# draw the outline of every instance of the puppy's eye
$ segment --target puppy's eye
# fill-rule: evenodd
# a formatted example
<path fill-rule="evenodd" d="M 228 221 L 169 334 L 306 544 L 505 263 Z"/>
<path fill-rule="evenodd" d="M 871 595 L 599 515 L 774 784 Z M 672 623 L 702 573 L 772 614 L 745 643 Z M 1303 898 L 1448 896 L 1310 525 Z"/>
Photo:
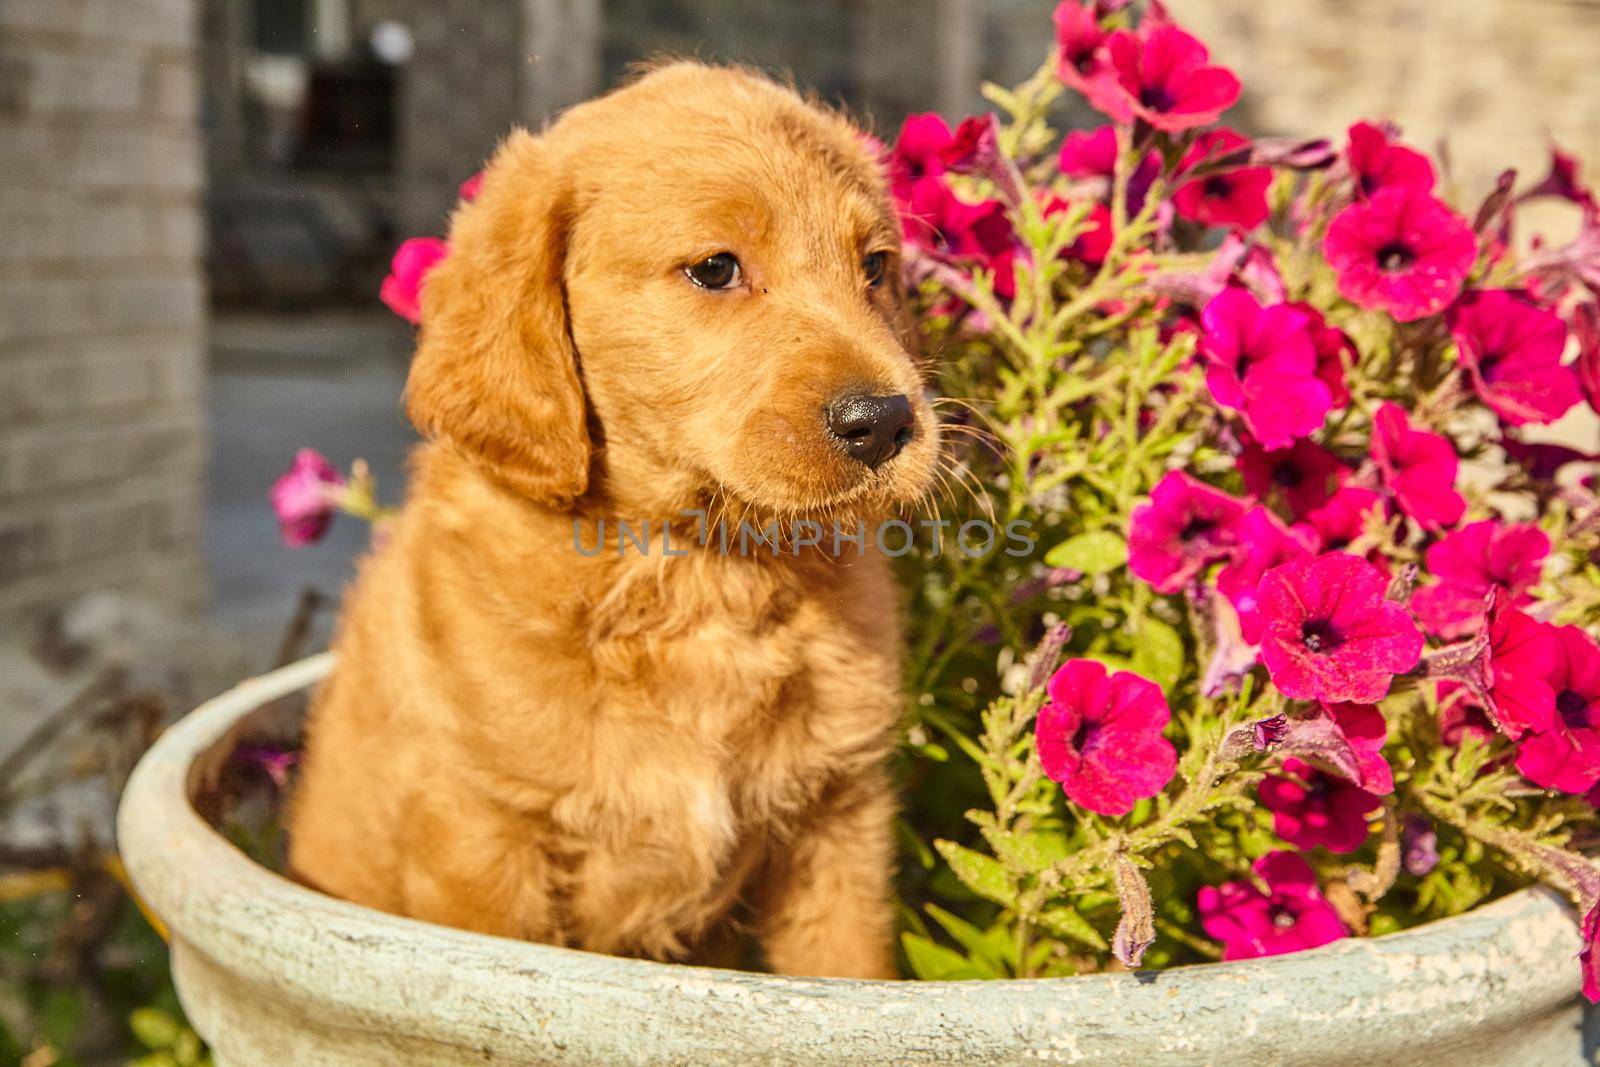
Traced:
<path fill-rule="evenodd" d="M 741 267 L 736 257 L 730 253 L 723 252 L 712 255 L 685 268 L 684 273 L 696 285 L 709 290 L 722 290 L 730 288 L 738 284 L 742 276 Z"/>
<path fill-rule="evenodd" d="M 878 287 L 884 279 L 888 257 L 886 252 L 878 251 L 866 255 L 862 261 L 862 267 L 868 286 L 872 288 Z"/>

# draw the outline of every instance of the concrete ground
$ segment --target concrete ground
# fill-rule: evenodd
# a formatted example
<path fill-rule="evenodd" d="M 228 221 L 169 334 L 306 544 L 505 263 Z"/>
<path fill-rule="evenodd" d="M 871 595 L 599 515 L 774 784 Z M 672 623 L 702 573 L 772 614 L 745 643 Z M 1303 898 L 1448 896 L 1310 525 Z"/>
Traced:
<path fill-rule="evenodd" d="M 335 596 L 353 574 L 355 562 L 367 546 L 368 526 L 341 515 L 323 542 L 299 549 L 282 545 L 267 494 L 274 480 L 287 469 L 298 447 L 315 448 L 346 472 L 354 459 L 366 459 L 377 478 L 380 501 L 397 504 L 403 493 L 406 454 L 417 439 L 403 416 L 401 396 L 412 345 L 411 327 L 380 308 L 371 312 L 359 311 L 218 315 L 211 325 L 211 454 L 206 546 L 213 573 L 213 620 L 217 625 L 266 638 L 290 616 L 301 589 L 308 584 Z"/>

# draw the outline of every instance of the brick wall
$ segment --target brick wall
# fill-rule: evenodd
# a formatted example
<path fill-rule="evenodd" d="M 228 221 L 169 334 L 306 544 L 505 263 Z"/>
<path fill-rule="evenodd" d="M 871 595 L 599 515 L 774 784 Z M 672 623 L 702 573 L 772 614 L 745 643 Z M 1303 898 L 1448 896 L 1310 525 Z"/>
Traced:
<path fill-rule="evenodd" d="M 200 189 L 202 166 L 197 120 L 196 0 L 7 0 L 0 4 L 0 621 L 34 615 L 89 589 L 128 589 L 183 606 L 198 604 L 206 587 L 199 540 L 204 464 Z"/>
<path fill-rule="evenodd" d="M 1275 0 L 1269 3 L 1242 3 L 1220 0 L 1167 0 L 1176 18 L 1211 45 L 1216 56 L 1237 69 L 1246 87 L 1241 109 L 1249 125 L 1265 133 L 1340 134 L 1350 122 L 1365 117 L 1393 118 L 1403 126 L 1408 137 L 1431 150 L 1446 138 L 1457 177 L 1477 197 L 1504 167 L 1517 166 L 1525 178 L 1536 180 L 1546 172 L 1548 138 L 1553 137 L 1588 160 L 1591 174 L 1600 169 L 1600 0 Z"/>

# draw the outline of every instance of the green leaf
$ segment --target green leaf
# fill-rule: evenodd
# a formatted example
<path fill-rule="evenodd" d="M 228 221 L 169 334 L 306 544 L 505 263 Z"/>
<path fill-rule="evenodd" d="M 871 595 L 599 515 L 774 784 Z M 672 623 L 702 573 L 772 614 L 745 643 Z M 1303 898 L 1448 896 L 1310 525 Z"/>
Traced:
<path fill-rule="evenodd" d="M 1071 939 L 1089 947 L 1103 951 L 1108 949 L 1108 944 L 1097 930 L 1072 907 L 1065 905 L 1058 905 L 1045 909 L 1039 916 L 1040 924 L 1058 936 Z"/>
<path fill-rule="evenodd" d="M 183 1027 L 174 1017 L 158 1009 L 146 1007 L 134 1010 L 129 1017 L 129 1025 L 134 1035 L 147 1049 L 158 1050 L 172 1048 L 178 1041 L 183 1032 Z"/>
<path fill-rule="evenodd" d="M 913 973 L 921 980 L 953 980 L 965 978 L 983 978 L 982 973 L 961 953 L 915 934 L 907 932 L 901 935 L 902 944 Z"/>
<path fill-rule="evenodd" d="M 1127 563 L 1127 545 L 1119 535 L 1109 530 L 1097 530 L 1079 534 L 1055 546 L 1046 553 L 1043 561 L 1050 567 L 1076 570 L 1091 576 L 1106 573 L 1121 567 Z"/>
<path fill-rule="evenodd" d="M 980 896 L 1003 905 L 1011 905 L 1015 899 L 1015 890 L 1003 867 L 994 859 L 947 840 L 936 840 L 935 846 L 962 884 Z"/>
<path fill-rule="evenodd" d="M 1185 647 L 1181 637 L 1173 627 L 1153 617 L 1146 617 L 1140 626 L 1131 660 L 1133 670 L 1155 682 L 1169 695 L 1183 673 L 1186 659 Z"/>
<path fill-rule="evenodd" d="M 1040 830 L 1027 833 L 997 832 L 990 836 L 990 842 L 1000 859 L 1010 867 L 1032 873 L 1044 870 L 1067 855 L 1068 847 L 1064 832 Z"/>
<path fill-rule="evenodd" d="M 925 870 L 933 869 L 936 861 L 933 854 L 914 828 L 903 817 L 895 817 L 894 829 L 903 852 L 913 856 L 920 867 Z"/>
<path fill-rule="evenodd" d="M 985 931 L 932 903 L 925 905 L 926 912 L 959 944 L 968 952 L 973 965 L 987 972 L 990 977 L 1006 977 L 1015 965 L 1015 940 L 1012 930 L 1004 923 L 998 923 Z"/>

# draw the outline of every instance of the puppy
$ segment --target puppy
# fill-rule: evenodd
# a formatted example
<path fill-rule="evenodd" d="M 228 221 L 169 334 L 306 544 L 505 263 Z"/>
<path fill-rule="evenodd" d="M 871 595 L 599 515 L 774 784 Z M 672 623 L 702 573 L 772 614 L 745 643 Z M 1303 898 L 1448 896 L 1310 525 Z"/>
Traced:
<path fill-rule="evenodd" d="M 766 80 L 738 71 L 679 62 L 568 112 L 542 135 L 514 132 L 491 160 L 479 196 L 452 218 L 449 254 L 425 282 L 422 332 L 407 386 L 407 412 L 424 435 L 404 510 L 351 589 L 337 639 L 338 666 L 313 703 L 306 761 L 290 813 L 292 873 L 320 890 L 385 911 L 482 932 L 640 957 L 721 962 L 733 928 L 754 933 L 770 969 L 785 974 L 891 977 L 892 795 L 885 768 L 900 708 L 896 593 L 871 531 L 876 520 L 928 493 L 938 442 L 899 289 L 899 231 L 878 167 L 855 128 Z M 735 533 L 804 518 L 824 525 L 820 546 L 785 535 L 778 550 Z M 612 536 L 617 522 L 653 531 L 648 553 Z"/>

